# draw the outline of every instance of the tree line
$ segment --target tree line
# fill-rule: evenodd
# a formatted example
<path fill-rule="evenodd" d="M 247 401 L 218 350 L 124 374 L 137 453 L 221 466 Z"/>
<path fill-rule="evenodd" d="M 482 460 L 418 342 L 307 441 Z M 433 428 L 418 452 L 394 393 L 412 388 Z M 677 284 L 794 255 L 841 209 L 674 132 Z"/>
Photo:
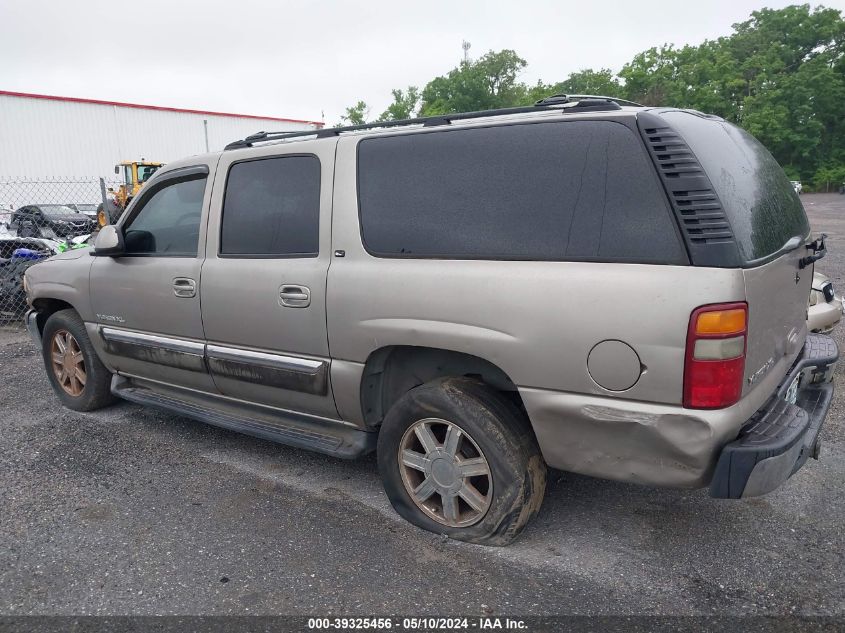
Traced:
<path fill-rule="evenodd" d="M 740 125 L 766 145 L 791 178 L 819 190 L 831 190 L 845 182 L 845 21 L 839 10 L 805 4 L 776 10 L 766 8 L 753 12 L 746 21 L 733 25 L 731 34 L 696 45 L 654 47 L 637 54 L 616 73 L 606 68 L 578 70 L 560 82 L 529 85 L 518 79 L 528 63 L 513 50 L 491 51 L 475 60 L 464 61 L 444 75 L 433 78 L 421 90 L 416 86 L 392 90 L 392 103 L 374 121 L 396 120 L 414 117 L 527 105 L 554 93 L 615 96 L 651 106 L 684 107 L 715 114 Z M 346 109 L 341 125 L 361 124 L 370 119 L 370 108 L 363 100 Z"/>

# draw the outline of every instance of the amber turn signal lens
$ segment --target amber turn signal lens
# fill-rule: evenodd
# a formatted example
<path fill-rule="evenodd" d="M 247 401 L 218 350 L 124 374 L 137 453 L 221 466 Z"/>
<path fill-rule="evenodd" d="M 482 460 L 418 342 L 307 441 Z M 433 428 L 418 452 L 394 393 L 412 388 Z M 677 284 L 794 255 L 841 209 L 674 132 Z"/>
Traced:
<path fill-rule="evenodd" d="M 698 335 L 718 335 L 737 334 L 745 331 L 746 325 L 746 311 L 743 309 L 731 309 L 699 313 L 694 332 Z"/>

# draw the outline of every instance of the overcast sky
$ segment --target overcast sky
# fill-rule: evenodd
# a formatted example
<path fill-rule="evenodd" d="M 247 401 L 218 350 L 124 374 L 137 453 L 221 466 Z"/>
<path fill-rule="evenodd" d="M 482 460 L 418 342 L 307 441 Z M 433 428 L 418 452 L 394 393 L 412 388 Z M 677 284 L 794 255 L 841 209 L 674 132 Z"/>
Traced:
<path fill-rule="evenodd" d="M 636 53 L 654 45 L 695 43 L 729 33 L 732 25 L 763 6 L 779 8 L 792 3 L 775 0 L 640 1 L 492 0 L 472 2 L 429 0 L 412 2 L 371 0 L 364 2 L 321 1 L 193 0 L 90 1 L 0 0 L 0 90 L 6 90 L 303 119 L 337 122 L 344 108 L 363 98 L 377 116 L 390 101 L 390 88 L 425 84 L 430 78 L 447 72 L 461 60 L 463 38 L 471 43 L 470 57 L 505 48 L 515 49 L 529 64 L 521 79 L 528 82 L 563 80 L 570 72 L 589 67 L 608 67 L 616 71 Z M 829 0 L 823 4 L 845 11 L 845 0 Z"/>

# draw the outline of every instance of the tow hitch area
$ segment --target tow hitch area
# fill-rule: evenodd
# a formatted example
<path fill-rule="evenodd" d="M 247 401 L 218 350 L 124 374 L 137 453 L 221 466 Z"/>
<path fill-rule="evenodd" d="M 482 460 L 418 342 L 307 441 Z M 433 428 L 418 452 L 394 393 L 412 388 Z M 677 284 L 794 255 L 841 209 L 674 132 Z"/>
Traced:
<path fill-rule="evenodd" d="M 808 457 L 819 458 L 819 432 L 829 409 L 833 394 L 832 375 L 839 353 L 835 341 L 826 335 L 809 334 L 802 353 L 780 386 L 777 393 L 743 426 L 737 439 L 725 446 L 718 459 L 710 489 L 711 496 L 719 498 L 737 498 L 759 496 L 774 490 L 802 467 Z"/>

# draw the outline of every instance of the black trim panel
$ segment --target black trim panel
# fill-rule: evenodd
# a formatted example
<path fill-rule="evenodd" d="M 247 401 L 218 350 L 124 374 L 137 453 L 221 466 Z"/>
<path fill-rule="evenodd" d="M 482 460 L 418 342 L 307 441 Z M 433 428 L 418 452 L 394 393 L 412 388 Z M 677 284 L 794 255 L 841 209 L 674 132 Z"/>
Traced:
<path fill-rule="evenodd" d="M 204 355 L 205 344 L 111 328 L 101 327 L 99 332 L 108 353 L 118 356 L 185 370 L 207 373 Z"/>
<path fill-rule="evenodd" d="M 232 403 L 212 394 L 190 392 L 162 387 L 146 388 L 146 382 L 117 375 L 112 378 L 111 392 L 126 400 L 180 414 L 219 427 L 287 445 L 310 450 L 346 459 L 351 459 L 373 451 L 376 446 L 377 433 L 363 431 L 339 421 L 309 416 L 290 411 L 275 409 L 271 412 L 266 409 L 248 404 Z"/>
<path fill-rule="evenodd" d="M 682 137 L 662 118 L 651 112 L 639 112 L 637 118 L 640 132 L 665 189 L 693 265 L 737 268 L 743 265 L 739 250 L 725 212 L 710 181 L 693 152 Z"/>
<path fill-rule="evenodd" d="M 296 369 L 292 367 L 274 366 L 258 362 L 250 362 L 246 359 L 238 360 L 231 358 L 224 358 L 208 353 L 206 358 L 212 376 L 221 377 L 272 387 L 316 395 L 326 395 L 328 391 L 328 363 L 321 361 L 317 369 Z"/>
<path fill-rule="evenodd" d="M 114 355 L 166 366 L 207 373 L 220 377 L 305 393 L 324 396 L 328 393 L 328 361 L 247 350 L 235 347 L 223 346 L 109 327 L 100 327 L 99 332 L 107 351 Z"/>

